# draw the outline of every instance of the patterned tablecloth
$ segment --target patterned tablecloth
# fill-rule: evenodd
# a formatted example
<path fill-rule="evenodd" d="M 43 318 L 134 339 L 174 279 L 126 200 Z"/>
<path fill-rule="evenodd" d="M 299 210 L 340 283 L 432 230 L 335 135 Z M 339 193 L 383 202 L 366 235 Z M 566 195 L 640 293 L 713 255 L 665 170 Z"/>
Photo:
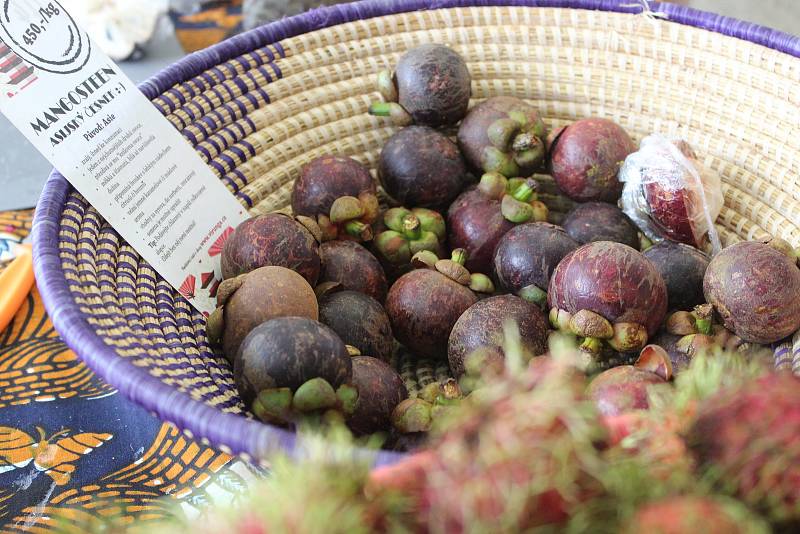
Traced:
<path fill-rule="evenodd" d="M 12 323 L 0 336 L 0 532 L 49 532 L 57 525 L 71 524 L 75 531 L 82 531 L 92 520 L 114 516 L 126 523 L 158 520 L 173 512 L 176 504 L 189 516 L 199 515 L 209 503 L 234 500 L 258 474 L 256 470 L 239 460 L 200 443 L 189 440 L 169 424 L 162 422 L 121 396 L 117 391 L 93 374 L 59 338 L 43 307 L 38 291 L 34 287 Z M 31 229 L 32 211 L 0 212 L 0 231 L 24 238 Z"/>

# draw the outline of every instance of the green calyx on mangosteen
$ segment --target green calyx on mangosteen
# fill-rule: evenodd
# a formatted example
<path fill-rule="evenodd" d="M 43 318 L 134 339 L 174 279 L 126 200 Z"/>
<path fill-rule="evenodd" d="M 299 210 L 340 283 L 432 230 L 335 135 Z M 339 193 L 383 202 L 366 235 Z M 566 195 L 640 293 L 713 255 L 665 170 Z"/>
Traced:
<path fill-rule="evenodd" d="M 519 99 L 512 97 L 493 97 L 472 108 L 462 122 L 458 132 L 458 143 L 466 159 L 473 168 L 482 172 L 496 172 L 510 178 L 519 176 L 529 177 L 540 168 L 546 157 L 545 139 L 547 134 L 545 125 L 536 109 Z"/>
<path fill-rule="evenodd" d="M 359 395 L 352 383 L 352 361 L 345 345 L 332 330 L 316 321 L 302 317 L 280 317 L 265 322 L 253 329 L 242 342 L 235 361 L 234 378 L 241 396 L 247 406 L 251 407 L 255 415 L 265 422 L 282 423 L 293 423 L 299 415 L 335 411 L 348 415 L 353 413 Z"/>
<path fill-rule="evenodd" d="M 415 124 L 436 127 L 455 124 L 465 116 L 471 94 L 471 76 L 464 60 L 458 53 L 448 47 L 438 44 L 423 44 L 408 51 L 400 59 L 394 74 L 387 70 L 379 72 L 377 82 L 378 88 L 385 102 L 372 103 L 369 110 L 370 114 L 378 116 L 389 116 L 397 127 Z"/>
<path fill-rule="evenodd" d="M 385 260 L 396 266 L 402 266 L 410 264 L 412 256 L 418 252 L 426 250 L 440 255 L 446 238 L 446 231 L 444 218 L 438 212 L 423 208 L 408 209 L 400 207 L 387 210 L 384 214 L 383 220 L 387 229 L 376 236 L 374 242 L 376 249 Z"/>

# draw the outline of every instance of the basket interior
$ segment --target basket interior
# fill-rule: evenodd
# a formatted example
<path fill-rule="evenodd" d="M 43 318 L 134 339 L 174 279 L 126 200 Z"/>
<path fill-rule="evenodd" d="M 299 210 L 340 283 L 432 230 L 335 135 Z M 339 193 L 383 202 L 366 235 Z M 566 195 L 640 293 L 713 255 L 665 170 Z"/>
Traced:
<path fill-rule="evenodd" d="M 405 13 L 342 24 L 294 37 L 246 53 L 173 87 L 152 101 L 195 148 L 234 195 L 255 215 L 286 207 L 298 169 L 315 157 L 325 154 L 350 155 L 374 170 L 382 144 L 395 130 L 385 120 L 365 114 L 369 103 L 378 99 L 374 78 L 379 69 L 390 68 L 406 49 L 427 41 L 447 44 L 465 56 L 472 74 L 475 101 L 498 95 L 514 95 L 535 104 L 551 128 L 588 116 L 609 117 L 622 125 L 638 140 L 652 131 L 685 138 L 695 147 L 705 164 L 721 173 L 726 202 L 717 224 L 724 244 L 773 234 L 800 245 L 800 59 L 751 43 L 696 28 L 627 14 L 569 9 L 510 7 L 466 7 Z M 117 354 L 166 384 L 224 412 L 245 413 L 226 361 L 212 352 L 206 342 L 203 317 L 158 276 L 77 192 L 71 191 L 61 214 L 58 245 L 61 267 L 74 301 L 98 337 Z M 543 196 L 557 223 L 572 203 L 559 196 L 550 178 L 542 175 Z M 154 411 L 167 414 L 168 397 Z M 116 386 L 113 372 L 104 377 Z"/>

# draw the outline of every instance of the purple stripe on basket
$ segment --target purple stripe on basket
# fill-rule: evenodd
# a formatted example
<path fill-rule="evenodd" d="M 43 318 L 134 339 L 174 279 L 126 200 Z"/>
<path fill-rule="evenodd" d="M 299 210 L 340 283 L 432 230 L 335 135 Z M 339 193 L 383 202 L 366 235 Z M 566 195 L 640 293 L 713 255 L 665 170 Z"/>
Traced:
<path fill-rule="evenodd" d="M 250 208 L 253 206 L 253 202 L 251 198 L 243 192 L 239 192 L 235 195 L 239 198 L 245 201 L 248 208 Z"/>
<path fill-rule="evenodd" d="M 36 278 L 43 300 L 56 328 L 70 347 L 102 378 L 113 379 L 115 387 L 138 404 L 183 428 L 190 428 L 196 436 L 206 437 L 214 443 L 229 445 L 234 453 L 245 452 L 261 458 L 280 450 L 303 454 L 297 448 L 298 438 L 289 432 L 257 423 L 240 416 L 224 413 L 196 401 L 136 367 L 127 359 L 121 358 L 96 335 L 77 305 L 67 283 L 58 250 L 60 221 L 70 189 L 66 179 L 54 172 L 48 181 L 36 211 L 34 225 L 34 263 Z M 202 51 L 191 54 L 143 83 L 139 88 L 151 101 L 173 87 L 193 77 L 209 80 L 208 70 L 245 53 L 270 45 L 284 58 L 287 54 L 279 41 L 303 33 L 347 22 L 409 11 L 467 6 L 493 6 L 498 5 L 564 7 L 638 13 L 642 8 L 626 5 L 627 0 L 365 0 L 360 2 L 323 7 L 298 16 L 283 19 L 242 34 Z M 754 42 L 800 58 L 800 38 L 756 25 L 669 4 L 652 3 L 652 10 L 665 12 L 671 21 L 695 26 Z M 376 464 L 392 463 L 401 456 L 391 453 L 379 453 L 374 458 Z M 252 199 L 239 192 L 238 196 L 252 206 Z M 258 88 L 265 101 L 270 102 L 267 93 Z"/>
<path fill-rule="evenodd" d="M 192 131 L 187 128 L 184 128 L 181 133 L 192 145 L 197 151 L 199 142 L 196 135 Z"/>
<path fill-rule="evenodd" d="M 214 160 L 210 162 L 209 161 L 209 166 L 218 171 L 220 176 L 226 174 L 227 171 L 218 161 Z"/>

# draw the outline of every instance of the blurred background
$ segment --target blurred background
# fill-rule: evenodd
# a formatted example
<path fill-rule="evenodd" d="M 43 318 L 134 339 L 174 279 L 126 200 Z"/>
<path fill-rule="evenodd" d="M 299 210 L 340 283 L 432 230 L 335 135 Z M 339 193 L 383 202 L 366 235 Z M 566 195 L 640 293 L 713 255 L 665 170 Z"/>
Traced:
<path fill-rule="evenodd" d="M 64 3 L 109 56 L 116 60 L 134 81 L 139 82 L 188 53 L 204 48 L 242 31 L 285 16 L 296 14 L 319 5 L 337 3 L 336 1 L 300 0 L 68 0 Z M 0 115 L 0 134 L 4 147 L 0 153 L 0 188 L 4 193 L 0 198 L 0 211 L 34 207 L 51 165 Z M 677 3 L 753 22 L 800 36 L 800 0 L 673 0 Z M 645 0 L 620 0 L 621 3 L 646 3 Z"/>

